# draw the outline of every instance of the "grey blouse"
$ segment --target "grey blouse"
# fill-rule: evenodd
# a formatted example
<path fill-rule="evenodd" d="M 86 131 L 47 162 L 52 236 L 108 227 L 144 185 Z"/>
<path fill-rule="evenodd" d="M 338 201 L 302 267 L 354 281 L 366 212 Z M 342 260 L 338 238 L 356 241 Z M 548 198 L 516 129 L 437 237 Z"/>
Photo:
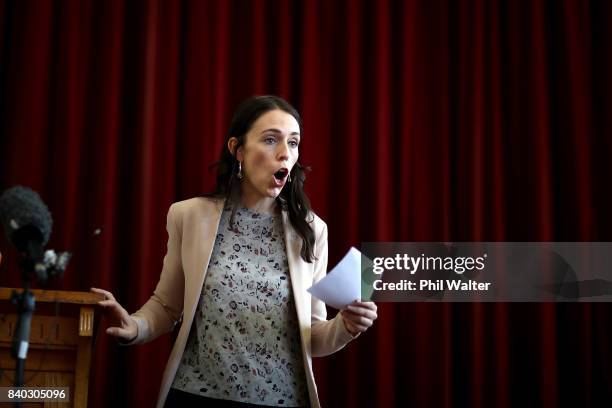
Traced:
<path fill-rule="evenodd" d="M 236 211 L 233 230 L 229 224 L 231 209 L 227 207 L 222 214 L 204 285 L 184 353 L 172 386 L 183 391 L 208 397 L 263 405 L 296 407 L 308 405 L 308 397 L 297 318 L 289 274 L 281 216 L 253 212 L 243 207 Z"/>

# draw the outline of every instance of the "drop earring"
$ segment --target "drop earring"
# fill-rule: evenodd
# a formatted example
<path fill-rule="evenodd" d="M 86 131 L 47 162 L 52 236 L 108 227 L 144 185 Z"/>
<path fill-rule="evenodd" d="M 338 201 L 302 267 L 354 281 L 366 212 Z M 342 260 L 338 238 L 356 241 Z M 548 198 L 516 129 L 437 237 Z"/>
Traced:
<path fill-rule="evenodd" d="M 292 181 L 291 177 L 291 173 L 289 172 L 287 181 L 290 182 Z"/>
<path fill-rule="evenodd" d="M 240 180 L 242 180 L 244 176 L 242 170 L 242 166 L 240 161 L 239 160 L 239 164 L 238 168 L 239 167 L 237 175 L 237 178 Z"/>

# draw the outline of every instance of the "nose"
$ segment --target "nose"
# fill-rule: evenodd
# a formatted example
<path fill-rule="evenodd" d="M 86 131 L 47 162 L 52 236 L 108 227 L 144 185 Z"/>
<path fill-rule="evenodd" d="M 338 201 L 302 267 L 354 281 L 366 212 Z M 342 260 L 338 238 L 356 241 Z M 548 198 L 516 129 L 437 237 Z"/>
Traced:
<path fill-rule="evenodd" d="M 289 148 L 286 142 L 282 142 L 278 144 L 277 153 L 277 157 L 279 161 L 284 161 L 288 160 L 289 156 Z"/>

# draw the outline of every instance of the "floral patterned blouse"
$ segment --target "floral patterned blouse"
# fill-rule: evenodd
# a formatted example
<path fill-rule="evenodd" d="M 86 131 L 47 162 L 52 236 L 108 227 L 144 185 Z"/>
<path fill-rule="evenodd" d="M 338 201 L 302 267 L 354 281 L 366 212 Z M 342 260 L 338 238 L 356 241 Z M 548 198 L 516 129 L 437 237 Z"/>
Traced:
<path fill-rule="evenodd" d="M 308 397 L 297 318 L 289 274 L 281 215 L 255 213 L 243 207 L 236 211 L 233 228 L 230 227 L 231 208 L 226 208 L 222 214 L 204 285 L 184 353 L 172 386 L 183 391 L 208 397 L 262 405 L 295 407 L 308 405 Z"/>

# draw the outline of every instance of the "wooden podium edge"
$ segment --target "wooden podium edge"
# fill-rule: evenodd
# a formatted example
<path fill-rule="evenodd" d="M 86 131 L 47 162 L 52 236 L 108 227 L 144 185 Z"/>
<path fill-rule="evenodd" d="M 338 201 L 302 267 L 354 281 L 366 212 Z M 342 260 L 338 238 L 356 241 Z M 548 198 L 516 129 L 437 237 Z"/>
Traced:
<path fill-rule="evenodd" d="M 29 290 L 34 294 L 37 302 L 55 302 L 71 304 L 95 305 L 100 301 L 104 300 L 104 296 L 100 294 L 91 292 L 63 291 L 33 289 Z M 0 300 L 9 300 L 14 289 L 20 292 L 24 289 L 16 288 L 12 288 L 0 287 Z"/>

